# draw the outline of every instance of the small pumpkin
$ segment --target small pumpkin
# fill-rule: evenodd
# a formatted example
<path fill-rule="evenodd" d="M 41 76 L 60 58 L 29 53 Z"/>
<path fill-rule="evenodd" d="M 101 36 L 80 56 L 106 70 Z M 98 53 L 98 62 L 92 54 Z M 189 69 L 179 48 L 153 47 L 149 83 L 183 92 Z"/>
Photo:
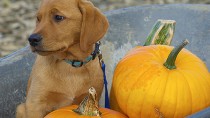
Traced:
<path fill-rule="evenodd" d="M 113 80 L 111 91 L 111 108 L 115 110 L 121 111 L 126 114 L 130 118 L 154 118 L 158 117 L 175 118 L 181 118 L 196 112 L 200 110 L 210 106 L 210 77 L 207 68 L 204 63 L 195 55 L 189 51 L 183 48 L 188 42 L 186 39 L 182 44 L 174 48 L 171 46 L 164 45 L 160 45 L 140 46 L 133 49 L 119 62 L 115 70 Z"/>
<path fill-rule="evenodd" d="M 96 97 L 97 97 L 95 89 L 92 86 L 89 90 L 89 95 L 81 102 L 79 106 L 78 105 L 74 105 L 62 108 L 54 111 L 50 113 L 46 116 L 43 118 L 126 118 L 128 117 L 116 111 L 110 110 L 112 109 L 100 108 L 98 106 L 98 102 Z"/>

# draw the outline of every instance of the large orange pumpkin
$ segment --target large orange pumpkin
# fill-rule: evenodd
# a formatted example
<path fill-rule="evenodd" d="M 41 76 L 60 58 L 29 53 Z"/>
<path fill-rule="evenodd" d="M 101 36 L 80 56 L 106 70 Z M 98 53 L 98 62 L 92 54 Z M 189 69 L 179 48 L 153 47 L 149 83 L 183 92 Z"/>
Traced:
<path fill-rule="evenodd" d="M 89 95 L 81 102 L 79 106 L 78 105 L 74 105 L 66 107 L 56 110 L 52 112 L 43 118 L 126 118 L 128 117 L 116 111 L 110 110 L 112 109 L 100 108 L 98 106 L 98 102 L 96 97 L 97 97 L 95 89 L 92 86 L 89 90 Z"/>
<path fill-rule="evenodd" d="M 187 42 L 186 40 L 183 44 L 175 48 L 171 46 L 164 45 L 160 45 L 140 46 L 133 49 L 119 62 L 115 70 L 113 80 L 111 91 L 111 108 L 115 110 L 121 111 L 127 115 L 131 118 L 154 118 L 158 117 L 175 118 L 182 118 L 193 113 L 210 106 L 210 76 L 208 71 L 204 63 L 197 56 L 193 54 L 189 51 L 185 49 L 181 50 Z"/>

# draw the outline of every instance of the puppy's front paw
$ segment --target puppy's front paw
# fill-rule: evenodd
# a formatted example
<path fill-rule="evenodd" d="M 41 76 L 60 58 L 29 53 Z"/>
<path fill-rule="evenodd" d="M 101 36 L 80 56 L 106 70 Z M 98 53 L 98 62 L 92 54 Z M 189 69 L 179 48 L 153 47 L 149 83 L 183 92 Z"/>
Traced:
<path fill-rule="evenodd" d="M 25 103 L 21 103 L 23 104 L 18 105 L 16 111 L 16 118 L 25 118 L 25 111 L 26 113 L 25 108 Z"/>

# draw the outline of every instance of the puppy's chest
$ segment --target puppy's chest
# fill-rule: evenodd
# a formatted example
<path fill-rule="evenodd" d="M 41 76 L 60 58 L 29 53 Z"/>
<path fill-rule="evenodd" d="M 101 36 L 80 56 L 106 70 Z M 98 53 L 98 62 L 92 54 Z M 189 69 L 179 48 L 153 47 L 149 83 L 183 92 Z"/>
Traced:
<path fill-rule="evenodd" d="M 54 69 L 56 70 L 54 75 L 57 79 L 58 78 L 68 81 L 73 79 L 80 80 L 80 79 L 85 80 L 87 81 L 95 78 L 101 74 L 102 72 L 101 67 L 97 65 L 93 66 L 86 66 L 78 67 L 74 67 L 64 62 L 64 63 L 61 64 Z"/>
<path fill-rule="evenodd" d="M 44 71 L 41 71 L 42 74 L 40 75 L 44 75 L 40 78 L 42 80 L 40 81 L 45 81 L 44 83 L 48 85 L 50 84 L 50 90 L 51 88 L 51 87 L 55 90 L 59 92 L 60 91 L 66 90 L 66 92 L 72 91 L 77 91 L 80 89 L 84 88 L 87 89 L 84 87 L 89 86 L 87 87 L 94 85 L 95 82 L 96 84 L 96 81 L 102 82 L 103 80 L 103 76 L 102 71 L 99 65 L 93 65 L 95 66 L 89 65 L 91 66 L 85 66 L 77 68 L 73 67 L 72 66 L 65 63 L 59 63 L 59 65 L 49 65 L 44 67 L 46 68 L 42 70 Z M 40 73 L 40 70 L 39 71 Z"/>
<path fill-rule="evenodd" d="M 58 70 L 56 71 L 55 71 L 51 74 L 50 75 L 53 80 L 54 81 L 52 81 L 54 85 L 57 85 L 62 86 L 63 89 L 65 87 L 66 89 L 71 88 L 69 89 L 76 87 L 80 87 L 78 86 L 82 87 L 82 86 L 91 84 L 96 79 L 97 79 L 99 73 L 98 73 L 94 71 L 92 71 L 86 68 L 77 68 L 66 66 L 66 68 L 65 66 L 56 68 Z"/>
<path fill-rule="evenodd" d="M 82 73 L 79 71 L 78 73 L 77 70 L 72 71 L 65 69 L 67 70 L 59 71 L 55 72 L 51 74 L 49 78 L 52 78 L 46 83 L 45 81 L 45 84 L 49 85 L 48 88 L 49 93 L 53 93 L 53 95 L 51 94 L 49 95 L 54 96 L 60 96 L 62 97 L 57 97 L 55 98 L 60 98 L 69 100 L 73 100 L 78 92 L 84 89 L 85 85 L 89 85 L 93 82 L 90 78 L 88 72 L 84 72 Z M 57 94 L 54 94 L 55 93 Z"/>
<path fill-rule="evenodd" d="M 86 82 L 90 81 L 90 78 L 92 78 L 90 74 L 86 71 L 76 70 L 69 70 L 65 69 L 67 70 L 61 70 L 53 74 L 52 77 L 53 78 L 58 81 L 56 81 L 56 82 L 64 84 L 80 84 L 78 83 L 82 84 L 82 82 Z"/>

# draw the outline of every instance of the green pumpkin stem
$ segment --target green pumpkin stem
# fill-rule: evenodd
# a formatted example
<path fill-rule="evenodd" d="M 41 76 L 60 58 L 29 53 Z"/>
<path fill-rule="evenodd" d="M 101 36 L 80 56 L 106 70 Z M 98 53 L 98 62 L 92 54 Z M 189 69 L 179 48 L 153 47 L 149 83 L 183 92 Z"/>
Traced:
<path fill-rule="evenodd" d="M 74 112 L 80 115 L 89 116 L 99 116 L 97 117 L 101 118 L 100 115 L 101 117 L 101 112 L 99 110 L 99 106 L 98 104 L 96 91 L 92 86 L 89 90 L 89 95 L 85 97 L 81 103 L 80 104 L 78 108 L 73 110 Z"/>
<path fill-rule="evenodd" d="M 165 20 L 159 19 L 155 24 L 153 27 L 153 28 L 148 36 L 144 45 L 144 46 L 153 45 L 161 44 L 162 45 L 170 45 L 173 37 L 174 35 L 175 28 L 176 22 L 177 21 L 171 20 Z"/>
<path fill-rule="evenodd" d="M 167 59 L 165 63 L 164 64 L 165 67 L 171 70 L 173 69 L 177 69 L 176 68 L 175 62 L 177 57 L 179 53 L 189 42 L 187 39 L 185 40 L 179 45 L 172 50 Z"/>

